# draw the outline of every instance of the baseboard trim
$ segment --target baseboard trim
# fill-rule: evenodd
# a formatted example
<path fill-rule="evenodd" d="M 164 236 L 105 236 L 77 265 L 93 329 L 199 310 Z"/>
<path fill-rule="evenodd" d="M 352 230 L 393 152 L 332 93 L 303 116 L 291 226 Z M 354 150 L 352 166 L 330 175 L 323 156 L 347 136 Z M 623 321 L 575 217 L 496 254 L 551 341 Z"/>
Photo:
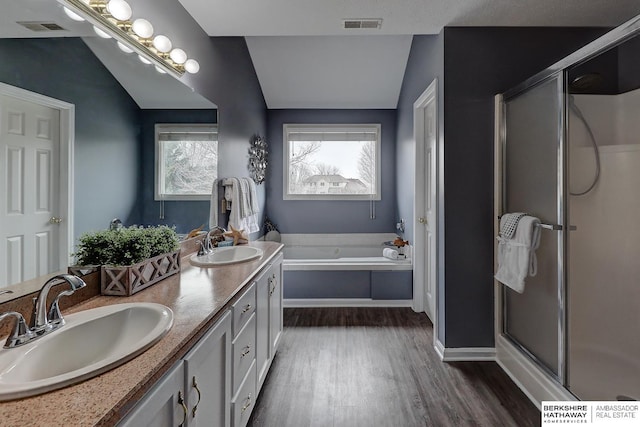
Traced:
<path fill-rule="evenodd" d="M 441 361 L 444 361 L 444 354 L 445 350 L 444 346 L 441 341 L 436 339 L 434 344 L 434 348 Z"/>
<path fill-rule="evenodd" d="M 336 299 L 320 298 L 318 299 L 283 299 L 283 306 L 286 308 L 303 308 L 326 307 L 412 307 L 413 300 L 378 300 L 354 298 Z"/>
<path fill-rule="evenodd" d="M 449 348 L 442 346 L 442 344 L 438 342 L 442 347 L 436 349 L 443 362 L 472 361 L 496 361 L 496 352 L 495 348 L 482 347 L 480 348 Z"/>
<path fill-rule="evenodd" d="M 496 340 L 496 361 L 499 365 L 530 400 L 540 409 L 542 401 L 576 401 L 577 399 L 567 390 L 548 374 L 539 367 L 503 336 L 498 336 Z"/>

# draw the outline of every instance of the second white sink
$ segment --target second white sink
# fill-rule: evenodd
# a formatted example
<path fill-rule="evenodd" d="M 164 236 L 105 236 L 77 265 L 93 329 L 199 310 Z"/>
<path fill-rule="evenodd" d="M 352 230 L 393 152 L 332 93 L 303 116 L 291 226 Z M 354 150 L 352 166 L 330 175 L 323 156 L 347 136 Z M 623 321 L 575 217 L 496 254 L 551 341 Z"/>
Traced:
<path fill-rule="evenodd" d="M 66 324 L 58 330 L 21 347 L 0 350 L 0 401 L 20 398 L 54 390 L 90 378 L 122 364 L 145 351 L 162 338 L 171 328 L 173 321 L 173 313 L 168 307 L 153 303 L 123 303 L 87 310 L 65 316 Z"/>
<path fill-rule="evenodd" d="M 259 258 L 263 255 L 263 251 L 259 248 L 248 246 L 233 246 L 231 247 L 223 247 L 214 249 L 211 253 L 199 256 L 195 254 L 191 256 L 190 261 L 192 265 L 203 267 L 212 267 L 244 262 Z"/>

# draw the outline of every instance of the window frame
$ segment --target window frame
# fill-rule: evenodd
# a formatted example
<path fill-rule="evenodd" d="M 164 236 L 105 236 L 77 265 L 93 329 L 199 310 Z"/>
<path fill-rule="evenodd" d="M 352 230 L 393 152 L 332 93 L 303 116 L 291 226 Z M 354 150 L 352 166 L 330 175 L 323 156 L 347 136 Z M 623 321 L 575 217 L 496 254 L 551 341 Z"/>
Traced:
<path fill-rule="evenodd" d="M 297 124 L 285 123 L 283 126 L 283 200 L 353 201 L 381 201 L 381 123 L 349 124 Z M 360 132 L 370 132 L 375 131 L 376 137 L 375 142 L 375 194 L 293 194 L 289 193 L 289 134 L 302 131 L 307 132 L 351 132 L 355 133 Z"/>
<path fill-rule="evenodd" d="M 154 127 L 154 148 L 155 154 L 154 177 L 154 201 L 201 201 L 210 200 L 211 196 L 211 190 L 206 194 L 167 194 L 162 192 L 160 187 L 164 181 L 164 164 L 160 147 L 159 133 L 164 132 L 169 132 L 173 131 L 177 132 L 188 133 L 189 131 L 198 132 L 208 131 L 216 134 L 216 147 L 219 155 L 218 123 L 156 123 Z"/>

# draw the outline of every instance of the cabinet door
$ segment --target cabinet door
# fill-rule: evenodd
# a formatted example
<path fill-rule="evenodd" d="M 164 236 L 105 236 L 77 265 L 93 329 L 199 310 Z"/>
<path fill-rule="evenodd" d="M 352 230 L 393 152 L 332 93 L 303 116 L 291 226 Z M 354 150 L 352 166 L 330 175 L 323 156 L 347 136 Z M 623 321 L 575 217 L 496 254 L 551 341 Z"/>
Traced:
<path fill-rule="evenodd" d="M 272 360 L 277 350 L 283 330 L 283 316 L 282 293 L 282 261 L 283 255 L 279 254 L 270 270 L 269 277 L 269 338 L 270 348 L 269 356 Z"/>
<path fill-rule="evenodd" d="M 256 307 L 256 356 L 257 380 L 258 392 L 263 383 L 269 368 L 270 356 L 269 325 L 269 297 L 268 268 L 258 276 L 256 283 L 256 290 L 257 294 Z"/>
<path fill-rule="evenodd" d="M 119 423 L 119 427 L 174 427 L 180 425 L 184 425 L 187 420 L 187 410 L 184 401 L 183 389 L 184 385 L 184 371 L 182 361 L 179 361 L 141 401 L 137 405 L 129 415 Z"/>
<path fill-rule="evenodd" d="M 203 337 L 185 357 L 185 369 L 184 386 L 187 394 L 189 427 L 199 426 L 216 427 L 230 426 L 231 378 L 231 315 L 228 311 Z"/>

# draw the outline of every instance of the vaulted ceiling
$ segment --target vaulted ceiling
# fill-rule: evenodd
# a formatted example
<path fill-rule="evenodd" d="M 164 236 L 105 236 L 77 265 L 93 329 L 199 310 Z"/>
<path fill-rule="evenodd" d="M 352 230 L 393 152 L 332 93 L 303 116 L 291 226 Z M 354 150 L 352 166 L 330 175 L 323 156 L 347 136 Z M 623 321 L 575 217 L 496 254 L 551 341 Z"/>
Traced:
<path fill-rule="evenodd" d="M 640 13 L 640 2 L 635 0 L 449 0 L 269 0 L 178 0 L 209 36 L 244 36 L 268 107 L 273 108 L 396 108 L 413 34 L 438 34 L 444 26 L 546 26 L 615 27 Z M 143 109 L 162 105 L 171 108 L 206 108 L 210 103 L 166 76 L 135 77 L 135 72 L 148 72 L 141 67 L 108 65 L 110 62 L 121 61 L 123 56 L 113 49 L 104 49 L 97 43 L 89 41 L 89 45 Z M 0 0 L 4 12 L 0 16 L 0 37 L 42 37 L 16 25 L 16 20 L 31 21 L 61 20 L 60 8 L 55 0 Z M 378 29 L 344 29 L 344 20 L 381 19 Z M 66 35 L 95 37 L 87 27 L 65 20 Z M 141 90 L 140 84 L 158 87 L 163 90 Z"/>

